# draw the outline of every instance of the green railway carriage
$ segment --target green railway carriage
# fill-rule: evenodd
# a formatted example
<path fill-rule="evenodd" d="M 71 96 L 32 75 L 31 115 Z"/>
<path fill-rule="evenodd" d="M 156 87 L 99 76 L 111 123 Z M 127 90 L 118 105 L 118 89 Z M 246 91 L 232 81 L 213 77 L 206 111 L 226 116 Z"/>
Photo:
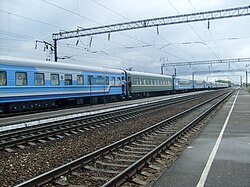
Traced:
<path fill-rule="evenodd" d="M 127 71 L 127 89 L 128 87 L 127 93 L 129 97 L 137 98 L 140 97 L 144 97 L 161 95 L 169 93 L 173 90 L 173 80 L 171 76 L 148 73 L 131 71 Z"/>

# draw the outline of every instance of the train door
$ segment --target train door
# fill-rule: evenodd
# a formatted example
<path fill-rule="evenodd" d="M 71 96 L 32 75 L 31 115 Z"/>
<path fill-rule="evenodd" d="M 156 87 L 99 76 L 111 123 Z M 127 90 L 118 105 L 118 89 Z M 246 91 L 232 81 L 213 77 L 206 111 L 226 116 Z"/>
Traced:
<path fill-rule="evenodd" d="M 127 94 L 128 98 L 132 97 L 131 91 L 132 93 L 132 87 L 131 78 L 132 77 L 128 76 L 127 81 Z"/>
<path fill-rule="evenodd" d="M 131 77 L 129 73 L 126 71 L 124 71 L 125 73 L 126 86 L 125 91 L 126 89 L 126 95 L 127 99 L 131 97 L 132 87 L 131 81 Z"/>

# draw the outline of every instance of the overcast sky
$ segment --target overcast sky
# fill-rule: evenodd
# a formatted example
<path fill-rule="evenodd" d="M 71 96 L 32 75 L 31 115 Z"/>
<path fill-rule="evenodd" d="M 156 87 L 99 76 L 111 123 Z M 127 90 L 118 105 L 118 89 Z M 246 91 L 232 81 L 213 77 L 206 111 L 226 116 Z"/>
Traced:
<path fill-rule="evenodd" d="M 90 42 L 90 37 L 80 38 L 80 41 L 76 47 L 77 39 L 60 40 L 58 44 L 58 57 L 70 57 L 70 59 L 60 60 L 66 63 L 77 63 L 102 67 L 125 68 L 133 67 L 132 70 L 157 73 L 160 73 L 160 66 L 162 62 L 179 62 L 203 60 L 215 60 L 229 58 L 239 58 L 250 57 L 250 16 L 243 16 L 243 17 L 214 20 L 210 21 L 210 29 L 207 21 L 169 25 L 159 27 L 159 34 L 158 36 L 156 28 L 150 28 L 120 32 L 111 34 L 110 41 L 107 34 L 97 35 L 93 36 L 91 46 L 89 46 Z M 191 13 L 244 6 L 250 5 L 250 0 L 152 0 L 47 0 L 0 0 L 0 55 L 20 57 L 44 60 L 50 58 L 50 50 L 44 50 L 44 45 L 39 42 L 35 50 L 35 41 L 38 40 L 52 42 L 52 33 L 60 32 L 60 30 L 74 30 L 79 26 L 85 28 L 137 20 Z M 177 76 L 184 76 L 190 79 L 192 71 L 223 70 L 228 70 L 229 64 L 215 64 L 211 65 L 177 67 Z M 235 63 L 230 64 L 230 69 L 250 69 L 249 63 Z M 222 78 L 228 78 L 228 73 L 223 75 L 213 74 L 206 76 L 198 74 L 196 78 L 212 80 L 214 76 Z M 239 83 L 240 75 L 245 79 L 245 73 L 231 73 L 230 78 Z M 173 68 L 167 68 L 164 73 L 169 74 L 173 74 Z"/>

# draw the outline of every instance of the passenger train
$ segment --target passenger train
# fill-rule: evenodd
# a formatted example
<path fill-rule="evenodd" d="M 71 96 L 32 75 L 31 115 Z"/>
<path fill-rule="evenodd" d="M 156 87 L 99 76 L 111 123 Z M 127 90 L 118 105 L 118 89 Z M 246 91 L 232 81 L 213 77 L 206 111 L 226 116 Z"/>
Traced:
<path fill-rule="evenodd" d="M 189 80 L 185 80 L 175 77 L 164 75 L 123 70 L 87 66 L 76 64 L 70 64 L 57 62 L 43 61 L 16 58 L 12 57 L 0 56 L 0 112 L 14 112 L 56 107 L 71 105 L 91 104 L 116 101 L 124 99 L 136 98 L 161 95 L 176 92 L 182 92 L 186 91 L 222 88 L 228 87 L 228 84 L 218 83 L 210 83 L 203 81 Z"/>

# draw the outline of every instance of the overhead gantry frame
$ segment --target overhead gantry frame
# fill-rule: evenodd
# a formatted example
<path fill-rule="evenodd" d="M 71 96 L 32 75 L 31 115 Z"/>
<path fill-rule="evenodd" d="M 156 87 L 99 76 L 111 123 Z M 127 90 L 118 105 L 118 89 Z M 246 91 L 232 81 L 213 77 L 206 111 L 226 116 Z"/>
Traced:
<path fill-rule="evenodd" d="M 185 66 L 199 65 L 210 64 L 217 64 L 232 63 L 249 62 L 250 62 L 250 58 L 235 58 L 231 59 L 226 59 L 212 60 L 196 61 L 183 62 L 169 63 L 163 63 L 162 62 L 161 67 L 168 67 Z"/>
<path fill-rule="evenodd" d="M 187 14 L 172 16 L 157 18 L 141 20 L 129 22 L 114 24 L 101 26 L 97 27 L 87 28 L 82 28 L 70 31 L 66 31 L 52 34 L 52 38 L 54 42 L 54 47 L 53 49 L 55 61 L 57 61 L 57 41 L 60 40 L 74 38 L 89 36 L 108 33 L 110 36 L 110 33 L 115 32 L 144 28 L 151 27 L 156 27 L 165 25 L 178 24 L 183 23 L 194 22 L 208 20 L 228 18 L 234 17 L 245 16 L 250 15 L 250 5 L 248 6 L 225 9 L 210 11 L 195 13 Z"/>
<path fill-rule="evenodd" d="M 192 73 L 192 80 L 194 80 L 194 75 L 196 74 L 200 74 L 215 73 L 220 73 L 235 72 L 245 72 L 246 76 L 246 87 L 248 84 L 248 73 L 250 73 L 250 71 L 249 71 L 245 69 L 236 69 L 232 70 L 219 70 L 205 71 L 197 71 Z"/>
<path fill-rule="evenodd" d="M 173 67 L 175 72 L 175 74 L 174 74 L 176 77 L 176 66 L 188 66 L 197 65 L 212 64 L 210 65 L 215 64 L 223 64 L 228 63 L 228 64 L 232 63 L 249 62 L 250 62 L 250 58 L 236 58 L 232 59 L 228 59 L 212 60 L 196 61 L 183 62 L 169 63 L 162 63 L 161 66 L 161 74 L 163 74 L 163 68 L 166 67 Z"/>

